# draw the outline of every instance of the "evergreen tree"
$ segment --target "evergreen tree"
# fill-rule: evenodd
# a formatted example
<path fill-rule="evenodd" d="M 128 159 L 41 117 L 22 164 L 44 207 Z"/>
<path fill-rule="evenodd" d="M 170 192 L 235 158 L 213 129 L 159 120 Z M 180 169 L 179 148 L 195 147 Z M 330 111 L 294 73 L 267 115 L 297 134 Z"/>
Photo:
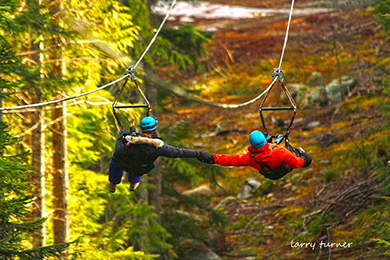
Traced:
<path fill-rule="evenodd" d="M 192 188 L 206 182 L 210 183 L 212 187 L 218 188 L 217 178 L 224 178 L 223 168 L 215 167 L 201 163 L 196 160 L 173 160 L 164 158 L 164 166 L 162 170 L 164 177 L 162 183 L 163 189 L 163 196 L 167 198 L 164 204 L 164 212 L 162 215 L 162 224 L 168 231 L 172 235 L 168 241 L 175 246 L 175 251 L 179 249 L 180 242 L 186 239 L 194 239 L 202 242 L 206 242 L 207 234 L 209 231 L 221 229 L 225 223 L 226 219 L 222 211 L 211 208 L 209 199 L 207 196 L 203 198 L 185 195 L 177 191 L 177 185 Z M 162 129 L 161 131 L 165 141 L 169 144 L 180 147 L 185 147 L 183 140 L 189 136 L 193 136 L 193 128 L 189 123 L 179 122 L 172 127 Z"/>
<path fill-rule="evenodd" d="M 33 203 L 34 197 L 24 195 L 30 191 L 30 187 L 26 181 L 27 174 L 31 173 L 31 169 L 27 165 L 20 163 L 20 155 L 5 155 L 0 158 L 0 250 L 0 259 L 42 259 L 50 256 L 54 256 L 60 258 L 63 251 L 70 246 L 67 244 L 62 244 L 53 246 L 49 246 L 33 249 L 26 247 L 25 239 L 34 232 L 41 229 L 42 224 L 46 219 L 37 219 L 30 221 L 24 220 L 28 212 L 29 204 Z M 7 147 L 18 142 L 18 140 L 11 137 L 8 131 L 8 127 L 4 122 L 0 122 L 0 148 L 6 151 Z"/>
<path fill-rule="evenodd" d="M 74 225 L 71 226 L 73 233 L 81 236 L 80 243 L 84 252 L 82 258 L 91 259 L 123 259 L 153 259 L 156 255 L 144 254 L 154 248 L 162 248 L 169 251 L 170 245 L 165 242 L 165 237 L 170 235 L 156 222 L 156 217 L 151 207 L 145 204 L 138 204 L 134 196 L 130 196 L 129 191 L 119 190 L 115 195 L 107 194 L 107 176 L 97 174 L 97 172 L 106 172 L 108 162 L 112 153 L 116 128 L 109 105 L 105 106 L 97 106 L 90 110 L 86 105 L 82 111 L 76 107 L 69 107 L 69 111 L 73 116 L 69 118 L 69 157 L 72 164 L 69 170 L 71 182 L 70 189 L 71 202 L 69 206 Z M 75 82 L 83 83 L 88 79 L 90 83 L 87 87 L 92 89 L 105 80 L 110 80 L 123 74 L 124 68 L 117 57 L 118 53 L 127 53 L 134 45 L 137 38 L 139 27 L 133 24 L 133 17 L 136 13 L 117 1 L 96 1 L 92 7 L 88 1 L 70 1 L 64 2 L 65 7 L 69 6 L 72 11 L 64 17 L 67 27 L 78 32 L 70 43 L 74 48 L 67 48 L 65 55 L 70 60 L 75 60 L 67 64 L 68 75 L 74 75 Z M 127 118 L 123 122 L 127 131 L 132 120 L 138 121 L 140 116 L 139 111 L 133 110 L 127 111 L 123 110 L 120 115 L 126 114 Z M 111 94 L 103 91 L 96 94 L 106 100 L 112 100 L 116 95 L 118 89 L 116 85 L 110 89 Z M 124 95 L 125 99 L 120 102 L 131 102 L 135 98 L 126 91 L 131 88 L 130 82 Z M 138 223 L 147 221 L 152 224 L 145 230 Z"/>
<path fill-rule="evenodd" d="M 28 50 L 25 43 L 27 32 L 18 33 L 19 28 L 8 26 L 9 22 L 17 23 L 24 28 L 30 28 L 37 35 L 42 35 L 44 48 L 39 48 L 33 53 L 43 55 L 45 62 L 42 66 L 34 66 L 20 73 L 16 78 L 25 78 L 28 84 L 18 84 L 14 86 L 18 94 L 7 99 L 7 105 L 32 100 L 20 90 L 26 86 L 39 86 L 44 100 L 49 99 L 53 93 L 66 91 L 66 96 L 93 89 L 123 74 L 124 68 L 115 54 L 110 57 L 111 53 L 104 43 L 110 46 L 114 53 L 133 53 L 124 55 L 137 59 L 144 50 L 153 35 L 153 27 L 149 21 L 149 13 L 144 0 L 128 1 L 124 7 L 120 1 L 96 1 L 91 5 L 90 1 L 77 1 L 71 0 L 63 1 L 64 9 L 57 16 L 63 23 L 63 27 L 48 22 L 53 20 L 50 13 L 51 9 L 47 6 L 25 9 L 19 9 L 19 2 L 10 0 L 2 4 L 10 15 L 16 10 L 22 10 L 13 18 L 9 15 L 0 17 L 5 21 L 0 28 L 18 52 L 24 52 Z M 168 252 L 171 257 L 175 256 L 172 243 L 180 240 L 172 238 L 165 228 L 160 225 L 152 207 L 144 203 L 138 203 L 137 198 L 128 192 L 125 185 L 120 186 L 117 194 L 108 196 L 106 186 L 107 177 L 98 173 L 107 171 L 107 164 L 112 152 L 116 128 L 109 106 L 74 106 L 69 102 L 68 112 L 69 150 L 70 197 L 69 208 L 71 221 L 71 240 L 81 236 L 79 245 L 85 259 L 151 259 L 157 256 L 134 251 Z M 157 40 L 144 60 L 152 67 L 156 65 L 164 66 L 171 62 L 182 68 L 196 66 L 191 57 L 186 57 L 186 47 L 179 41 L 174 41 L 176 30 L 167 29 Z M 103 91 L 88 97 L 88 99 L 112 100 L 119 87 L 113 86 L 109 92 Z M 52 72 L 53 64 L 66 60 L 67 74 L 56 78 Z M 132 120 L 138 124 L 140 113 L 134 110 L 122 112 L 128 117 L 124 122 L 127 130 Z M 139 93 L 134 94 L 128 87 L 121 102 L 132 102 Z M 63 57 L 55 60 L 50 53 L 57 48 L 64 48 Z M 15 77 L 14 73 L 2 70 L 1 74 L 11 78 Z M 195 238 L 205 237 L 206 226 L 202 222 L 201 235 Z M 52 43 L 53 37 L 62 37 L 57 46 Z M 191 28 L 185 28 L 185 37 L 191 37 Z M 20 124 L 17 117 L 6 117 L 13 122 Z M 76 30 L 70 38 L 64 30 Z M 193 48 L 200 44 L 196 41 L 190 52 L 198 53 Z M 207 214 L 207 206 L 202 207 L 202 213 Z M 52 187 L 47 183 L 47 189 L 49 194 Z M 156 19 L 155 25 L 159 25 L 161 18 Z M 35 43 L 40 42 L 40 38 L 33 38 Z M 137 40 L 140 34 L 143 40 Z M 146 220 L 149 225 L 142 225 Z M 53 240 L 49 233 L 48 240 Z M 30 61 L 25 54 L 26 62 Z M 174 221 L 185 221 L 178 218 Z M 53 138 L 50 134 L 46 138 Z M 48 154 L 54 152 L 49 149 Z M 33 12 L 35 16 L 28 15 Z"/>
<path fill-rule="evenodd" d="M 4 121 L 0 121 L 0 149 L 1 153 L 0 158 L 0 259 L 41 259 L 52 256 L 60 258 L 62 253 L 70 244 L 64 244 L 33 249 L 29 249 L 25 242 L 26 238 L 35 231 L 40 230 L 44 219 L 36 219 L 29 221 L 24 220 L 28 210 L 29 204 L 33 203 L 35 198 L 25 194 L 31 191 L 29 184 L 26 181 L 27 175 L 32 173 L 30 167 L 23 163 L 25 153 L 14 154 L 10 154 L 12 150 L 10 147 L 17 144 L 19 140 L 12 137 L 9 132 L 8 126 Z M 17 80 L 26 69 L 16 58 L 7 40 L 2 36 L 0 36 L 1 47 L 0 52 L 0 70 L 4 73 L 0 79 L 2 86 L 7 88 L 7 92 L 1 91 L 2 98 L 6 98 L 10 94 L 10 90 L 19 86 L 21 82 Z M 8 20 L 3 13 L 0 15 L 1 29 L 6 24 L 12 24 L 12 20 Z"/>
<path fill-rule="evenodd" d="M 163 159 L 156 169 L 143 178 L 150 182 L 149 189 L 149 204 L 155 207 L 155 211 L 157 215 L 157 220 L 171 235 L 165 237 L 161 235 L 161 242 L 150 244 L 147 231 L 157 226 L 152 218 L 147 230 L 141 232 L 142 223 L 138 226 L 137 241 L 149 241 L 149 248 L 153 252 L 165 253 L 164 243 L 169 243 L 176 250 L 180 241 L 185 238 L 192 238 L 204 241 L 208 230 L 211 226 L 217 227 L 218 223 L 223 222 L 223 218 L 219 212 L 214 211 L 208 207 L 208 202 L 193 198 L 189 198 L 182 195 L 173 188 L 173 183 L 189 184 L 185 181 L 198 183 L 207 179 L 215 180 L 213 174 L 221 174 L 213 170 L 211 175 L 200 177 L 203 172 L 196 161 Z M 153 73 L 159 68 L 174 65 L 176 74 L 182 69 L 199 71 L 202 67 L 198 57 L 206 53 L 204 45 L 210 41 L 208 35 L 190 25 L 185 25 L 175 29 L 165 26 L 144 59 L 145 82 L 146 94 L 155 109 L 153 115 L 162 110 L 159 90 L 148 80 L 148 74 Z M 134 23 L 140 26 L 140 38 L 133 50 L 135 58 L 140 56 L 153 36 L 156 28 L 160 25 L 162 18 L 150 14 L 150 7 L 156 1 L 142 1 L 148 4 L 142 4 L 138 1 L 123 1 L 134 12 Z M 175 213 L 186 204 L 185 209 L 192 213 L 190 209 L 195 207 L 203 215 L 207 216 L 200 222 L 193 218 L 188 218 L 184 215 Z M 169 128 L 168 132 L 162 134 L 167 143 L 183 147 L 177 135 Z M 166 196 L 168 202 L 179 200 L 178 204 L 172 205 L 163 201 L 162 196 Z M 128 242 L 134 244 L 138 244 L 133 239 Z M 169 246 L 171 256 L 173 251 Z"/>

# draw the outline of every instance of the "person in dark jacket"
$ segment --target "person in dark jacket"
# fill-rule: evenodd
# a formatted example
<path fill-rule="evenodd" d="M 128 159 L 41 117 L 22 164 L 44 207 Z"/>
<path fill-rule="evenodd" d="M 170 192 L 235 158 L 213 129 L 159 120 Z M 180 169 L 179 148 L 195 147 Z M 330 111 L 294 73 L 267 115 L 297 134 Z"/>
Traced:
<path fill-rule="evenodd" d="M 232 155 L 216 154 L 210 155 L 202 151 L 200 156 L 197 158 L 202 162 L 212 164 L 216 164 L 224 166 L 250 166 L 258 170 L 265 177 L 274 180 L 280 179 L 281 178 L 294 169 L 302 167 L 307 167 L 312 163 L 312 158 L 301 148 L 294 148 L 289 145 L 285 147 L 272 143 L 268 143 L 262 132 L 256 130 L 251 133 L 249 138 L 250 144 L 248 148 L 248 152 L 240 154 Z"/>
<path fill-rule="evenodd" d="M 128 173 L 128 179 L 130 183 L 130 190 L 133 191 L 138 187 L 142 174 L 143 175 L 155 168 L 153 162 L 160 156 L 171 158 L 197 158 L 201 152 L 188 149 L 165 145 L 162 140 L 158 138 L 156 132 L 158 124 L 158 120 L 150 115 L 141 119 L 141 125 L 142 135 L 140 136 L 127 135 L 118 139 L 115 147 L 115 151 L 111 160 L 109 170 L 109 180 L 108 185 L 110 192 L 114 193 L 116 189 L 116 185 L 121 182 L 124 170 Z"/>

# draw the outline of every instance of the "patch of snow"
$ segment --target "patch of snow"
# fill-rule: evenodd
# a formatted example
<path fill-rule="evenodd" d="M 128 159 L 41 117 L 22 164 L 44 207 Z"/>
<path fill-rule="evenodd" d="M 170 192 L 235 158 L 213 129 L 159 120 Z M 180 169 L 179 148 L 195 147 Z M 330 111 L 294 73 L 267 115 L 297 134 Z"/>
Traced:
<path fill-rule="evenodd" d="M 291 9 L 275 9 L 253 8 L 238 6 L 234 6 L 218 4 L 212 4 L 208 2 L 200 2 L 196 4 L 192 4 L 187 2 L 179 1 L 177 3 L 171 12 L 171 17 L 179 17 L 180 21 L 193 21 L 193 19 L 245 19 L 259 17 L 279 15 L 288 16 Z M 304 16 L 327 12 L 329 12 L 329 9 L 321 8 L 308 8 L 306 9 L 295 9 L 293 15 L 294 16 Z M 152 11 L 157 14 L 163 16 L 167 13 L 170 3 L 163 2 L 159 2 L 152 7 Z"/>

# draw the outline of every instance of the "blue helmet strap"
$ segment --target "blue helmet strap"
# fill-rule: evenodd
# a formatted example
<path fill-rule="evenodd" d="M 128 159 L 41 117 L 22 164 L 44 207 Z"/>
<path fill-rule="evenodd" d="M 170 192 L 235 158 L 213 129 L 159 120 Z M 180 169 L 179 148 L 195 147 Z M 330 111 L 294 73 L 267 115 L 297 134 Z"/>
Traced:
<path fill-rule="evenodd" d="M 156 124 L 146 127 L 142 127 L 142 131 L 144 132 L 148 132 L 148 130 L 150 130 L 154 128 L 155 126 L 156 128 L 157 122 Z"/>

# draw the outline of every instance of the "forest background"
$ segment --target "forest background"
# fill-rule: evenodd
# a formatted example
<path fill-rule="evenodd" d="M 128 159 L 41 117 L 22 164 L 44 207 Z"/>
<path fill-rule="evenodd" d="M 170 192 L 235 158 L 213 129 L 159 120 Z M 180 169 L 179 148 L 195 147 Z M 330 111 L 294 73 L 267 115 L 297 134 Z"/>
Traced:
<path fill-rule="evenodd" d="M 292 145 L 303 147 L 314 159 L 311 168 L 296 170 L 278 182 L 267 180 L 251 168 L 226 168 L 202 164 L 196 160 L 161 159 L 156 170 L 145 176 L 136 192 L 130 193 L 127 182 L 119 185 L 115 195 L 107 192 L 108 166 L 118 132 L 111 106 L 123 82 L 82 98 L 49 106 L 18 110 L 3 110 L 0 115 L 0 259 L 7 259 L 368 259 L 387 259 L 390 244 L 389 185 L 390 136 L 389 129 L 390 1 L 296 1 L 289 40 L 282 68 L 286 76 L 285 82 L 298 103 L 299 112 L 290 137 Z M 288 12 L 262 15 L 260 11 L 244 19 L 220 18 L 195 18 L 188 22 L 179 15 L 168 22 L 137 70 L 137 76 L 160 121 L 159 133 L 167 144 L 215 153 L 238 153 L 246 150 L 249 132 L 262 127 L 258 112 L 259 102 L 237 109 L 226 109 L 204 105 L 201 100 L 233 104 L 247 101 L 259 94 L 270 84 L 272 70 L 278 66 L 286 28 L 290 1 L 235 1 L 213 0 L 214 4 L 236 5 Z M 138 60 L 163 18 L 152 1 L 136 0 L 82 1 L 30 1 L 0 0 L 0 106 L 6 107 L 44 102 L 90 91 L 123 76 L 126 68 Z M 276 134 L 281 132 L 291 116 L 286 113 L 269 113 L 266 117 L 270 130 Z M 127 130 L 137 126 L 145 110 L 120 110 L 120 116 Z M 143 103 L 133 83 L 129 83 L 119 101 L 122 105 Z M 276 86 L 267 101 L 276 106 L 285 101 L 280 87 Z M 334 246 L 320 248 L 320 242 L 352 243 L 351 247 Z M 317 244 L 316 248 L 296 246 L 295 242 Z"/>

